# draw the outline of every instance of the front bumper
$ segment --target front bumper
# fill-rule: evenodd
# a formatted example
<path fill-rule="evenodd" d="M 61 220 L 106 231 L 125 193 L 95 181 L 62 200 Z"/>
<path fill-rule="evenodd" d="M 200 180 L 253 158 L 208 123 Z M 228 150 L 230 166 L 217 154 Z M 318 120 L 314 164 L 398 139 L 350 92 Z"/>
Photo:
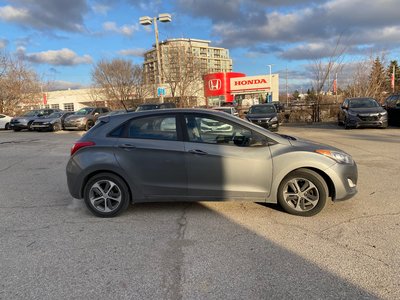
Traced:
<path fill-rule="evenodd" d="M 78 130 L 85 129 L 85 121 L 81 120 L 77 121 L 74 120 L 70 121 L 65 121 L 64 124 L 64 128 L 67 130 Z"/>
<path fill-rule="evenodd" d="M 14 123 L 10 123 L 10 129 L 29 129 L 28 124 L 29 123 L 16 122 L 12 122 Z"/>
<path fill-rule="evenodd" d="M 351 164 L 341 164 L 337 163 L 325 171 L 332 181 L 335 191 L 333 196 L 332 194 L 332 200 L 346 200 L 352 197 L 357 193 L 358 171 L 356 163 Z"/>
<path fill-rule="evenodd" d="M 370 116 L 361 117 L 357 116 L 350 116 L 348 122 L 348 126 L 356 128 L 365 127 L 373 127 L 384 128 L 388 126 L 388 120 L 387 116 L 382 117 Z"/>
<path fill-rule="evenodd" d="M 36 123 L 32 123 L 31 128 L 35 130 L 51 130 L 52 128 L 52 124 L 46 124 Z"/>
<path fill-rule="evenodd" d="M 248 121 L 252 123 L 262 127 L 269 130 L 278 130 L 279 126 L 279 122 L 277 121 L 272 121 L 269 119 L 248 119 Z"/>

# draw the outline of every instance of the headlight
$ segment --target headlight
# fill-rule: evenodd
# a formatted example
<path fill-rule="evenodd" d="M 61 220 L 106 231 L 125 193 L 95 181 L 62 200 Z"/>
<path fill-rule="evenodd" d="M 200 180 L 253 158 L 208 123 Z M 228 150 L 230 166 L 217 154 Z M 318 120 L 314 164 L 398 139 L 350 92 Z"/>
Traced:
<path fill-rule="evenodd" d="M 277 122 L 278 120 L 278 118 L 276 116 L 274 117 L 269 121 L 273 122 Z"/>
<path fill-rule="evenodd" d="M 339 163 L 346 164 L 353 164 L 354 162 L 351 156 L 343 152 L 337 151 L 327 150 L 323 149 L 319 149 L 314 151 L 316 152 L 332 159 Z"/>

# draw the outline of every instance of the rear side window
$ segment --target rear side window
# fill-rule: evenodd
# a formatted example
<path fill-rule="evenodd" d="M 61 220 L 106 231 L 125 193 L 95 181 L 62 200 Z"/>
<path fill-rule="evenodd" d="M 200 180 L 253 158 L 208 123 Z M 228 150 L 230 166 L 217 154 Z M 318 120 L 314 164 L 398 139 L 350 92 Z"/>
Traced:
<path fill-rule="evenodd" d="M 147 117 L 136 119 L 131 120 L 128 124 L 128 128 L 127 137 L 130 138 L 144 139 L 165 140 L 177 140 L 177 132 L 176 119 L 174 115 L 163 115 L 161 116 L 157 116 Z"/>

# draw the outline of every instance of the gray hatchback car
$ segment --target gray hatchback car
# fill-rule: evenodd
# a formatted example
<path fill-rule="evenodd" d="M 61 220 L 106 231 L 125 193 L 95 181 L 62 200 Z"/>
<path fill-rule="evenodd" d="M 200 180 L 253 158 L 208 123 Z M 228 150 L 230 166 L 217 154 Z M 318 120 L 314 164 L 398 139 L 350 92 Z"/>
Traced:
<path fill-rule="evenodd" d="M 70 158 L 66 168 L 69 191 L 74 198 L 83 198 L 89 210 L 95 215 L 101 217 L 113 217 L 122 212 L 131 202 L 233 200 L 278 203 L 289 213 L 304 216 L 314 215 L 322 210 L 328 198 L 334 200 L 347 199 L 355 194 L 358 174 L 356 165 L 350 155 L 336 148 L 273 133 L 258 126 L 232 116 L 215 111 L 199 109 L 166 109 L 131 113 L 102 117 L 95 126 L 73 145 Z"/>

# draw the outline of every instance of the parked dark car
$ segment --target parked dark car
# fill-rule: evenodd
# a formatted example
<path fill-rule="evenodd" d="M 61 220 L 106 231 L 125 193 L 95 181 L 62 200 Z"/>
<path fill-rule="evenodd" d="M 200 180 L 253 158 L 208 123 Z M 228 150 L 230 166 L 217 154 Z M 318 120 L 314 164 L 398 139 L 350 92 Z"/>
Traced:
<path fill-rule="evenodd" d="M 73 114 L 65 118 L 64 123 L 64 128 L 67 130 L 88 130 L 93 127 L 98 117 L 102 115 L 111 111 L 108 107 L 86 107 L 80 109 Z"/>
<path fill-rule="evenodd" d="M 395 94 L 390 96 L 385 100 L 385 104 L 384 104 L 386 111 L 387 109 L 388 117 L 388 121 L 390 125 L 393 125 L 400 126 L 400 94 Z"/>
<path fill-rule="evenodd" d="M 11 119 L 10 125 L 10 129 L 12 129 L 15 131 L 20 131 L 24 129 L 32 130 L 31 126 L 33 122 L 34 121 L 39 118 L 48 116 L 52 113 L 62 111 L 59 109 L 38 109 L 36 110 L 32 110 L 28 111 L 21 116 L 15 117 Z"/>
<path fill-rule="evenodd" d="M 125 210 L 130 202 L 232 200 L 278 203 L 288 212 L 296 215 L 311 216 L 321 211 L 329 197 L 333 200 L 346 199 L 356 194 L 357 176 L 357 167 L 350 155 L 333 147 L 279 135 L 234 116 L 206 109 L 170 109 L 161 111 L 146 111 L 101 117 L 96 125 L 75 143 L 71 149 L 71 156 L 66 168 L 68 187 L 72 197 L 84 200 L 89 210 L 98 217 L 113 217 Z"/>
<path fill-rule="evenodd" d="M 137 107 L 136 111 L 144 111 L 148 110 L 161 109 L 174 108 L 176 107 L 175 103 L 170 102 L 167 102 L 163 103 L 154 103 L 142 104 Z"/>
<path fill-rule="evenodd" d="M 274 104 L 270 103 L 266 103 L 264 104 L 259 104 L 251 106 L 249 110 L 246 115 L 247 120 L 262 127 L 273 131 L 277 131 L 279 127 L 278 113 Z"/>
<path fill-rule="evenodd" d="M 74 114 L 74 112 L 60 111 L 62 112 L 55 112 L 48 116 L 39 118 L 32 122 L 31 128 L 34 130 L 39 131 L 58 131 L 64 129 L 64 121 L 67 116 Z"/>
<path fill-rule="evenodd" d="M 344 125 L 345 129 L 364 127 L 373 127 L 386 128 L 388 125 L 388 116 L 386 110 L 382 107 L 379 104 L 375 99 L 371 98 L 347 98 L 340 107 L 338 115 L 338 125 Z"/>

